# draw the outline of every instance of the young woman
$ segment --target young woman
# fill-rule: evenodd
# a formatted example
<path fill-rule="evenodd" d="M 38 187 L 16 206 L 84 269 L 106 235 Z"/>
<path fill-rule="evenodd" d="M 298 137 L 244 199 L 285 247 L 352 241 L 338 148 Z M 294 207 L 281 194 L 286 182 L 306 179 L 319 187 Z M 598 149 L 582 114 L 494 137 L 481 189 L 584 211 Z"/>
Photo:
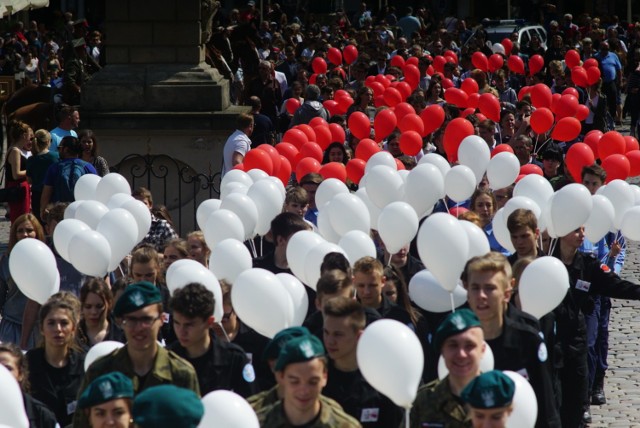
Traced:
<path fill-rule="evenodd" d="M 132 403 L 134 394 L 132 381 L 120 372 L 111 372 L 98 377 L 86 387 L 78 401 L 78 408 L 86 414 L 89 421 L 89 426 L 93 428 L 103 428 L 107 427 L 124 428 L 133 427 L 132 414 Z"/>
<path fill-rule="evenodd" d="M 31 205 L 32 211 L 38 218 L 40 214 L 40 199 L 44 185 L 44 181 L 47 170 L 50 165 L 59 161 L 59 156 L 58 152 L 52 152 L 49 150 L 51 141 L 51 135 L 46 129 L 40 129 L 35 132 L 35 140 L 32 146 L 32 156 L 27 160 L 26 169 L 27 180 L 31 185 Z"/>
<path fill-rule="evenodd" d="M 508 143 L 515 137 L 516 133 L 516 123 L 514 114 L 508 110 L 503 110 L 500 116 L 499 130 L 500 140 L 501 143 Z"/>
<path fill-rule="evenodd" d="M 209 258 L 211 253 L 211 251 L 207 245 L 204 238 L 204 233 L 201 231 L 193 231 L 187 235 L 187 241 L 189 252 L 190 258 L 202 264 L 203 266 L 208 267 Z"/>
<path fill-rule="evenodd" d="M 175 238 L 169 241 L 168 241 L 164 249 L 163 256 L 163 273 L 166 274 L 166 272 L 173 262 L 190 257 L 188 245 L 186 240 L 179 238 Z"/>
<path fill-rule="evenodd" d="M 432 80 L 427 90 L 426 98 L 426 102 L 427 106 L 435 104 L 442 104 L 446 101 L 442 98 L 444 97 L 444 93 L 442 88 L 442 84 L 437 80 Z"/>
<path fill-rule="evenodd" d="M 9 213 L 11 224 L 20 216 L 31 211 L 31 204 L 30 187 L 27 181 L 26 165 L 30 152 L 33 140 L 35 139 L 33 131 L 25 122 L 15 121 L 8 125 L 8 138 L 10 146 L 7 153 L 7 157 L 5 165 L 5 187 L 8 188 L 20 187 L 24 188 L 24 196 L 18 200 L 9 202 Z"/>
<path fill-rule="evenodd" d="M 506 254 L 510 253 L 506 249 L 501 246 L 494 235 L 492 221 L 496 210 L 497 202 L 491 190 L 476 190 L 472 196 L 470 202 L 470 209 L 480 217 L 481 227 L 484 231 L 488 239 L 491 250 Z"/>
<path fill-rule="evenodd" d="M 99 342 L 110 340 L 114 341 L 125 342 L 125 339 L 122 330 L 118 328 L 110 316 L 113 305 L 113 298 L 111 290 L 104 280 L 97 278 L 89 278 L 83 285 L 80 291 L 81 313 L 81 319 L 78 326 L 77 336 L 80 344 L 87 349 Z"/>
<path fill-rule="evenodd" d="M 345 166 L 349 159 L 349 157 L 345 147 L 343 143 L 337 142 L 332 142 L 327 148 L 324 152 L 322 164 L 326 164 L 330 162 L 337 162 L 345 164 Z"/>
<path fill-rule="evenodd" d="M 29 351 L 27 357 L 30 369 L 29 379 L 34 397 L 47 405 L 54 413 L 58 422 L 61 426 L 69 425 L 72 420 L 79 388 L 84 376 L 84 352 L 80 349 L 75 340 L 79 319 L 80 303 L 75 296 L 67 292 L 61 292 L 52 296 L 40 309 L 39 325 L 43 340 L 42 345 Z"/>
<path fill-rule="evenodd" d="M 98 145 L 97 140 L 93 131 L 88 129 L 78 132 L 78 137 L 81 143 L 82 149 L 82 154 L 81 159 L 93 165 L 98 173 L 98 175 L 102 177 L 109 173 L 109 167 L 106 159 L 98 155 Z"/>

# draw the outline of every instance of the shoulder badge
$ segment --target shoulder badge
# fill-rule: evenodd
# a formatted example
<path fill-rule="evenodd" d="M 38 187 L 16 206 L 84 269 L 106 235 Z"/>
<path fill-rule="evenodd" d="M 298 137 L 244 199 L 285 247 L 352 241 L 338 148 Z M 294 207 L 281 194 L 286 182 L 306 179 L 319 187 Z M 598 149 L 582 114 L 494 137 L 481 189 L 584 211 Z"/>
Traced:
<path fill-rule="evenodd" d="M 250 383 L 254 382 L 256 377 L 255 374 L 254 368 L 251 363 L 247 363 L 243 368 L 242 372 L 242 376 L 244 380 L 248 383 Z"/>
<path fill-rule="evenodd" d="M 548 356 L 548 352 L 546 346 L 544 342 L 541 342 L 538 349 L 538 358 L 540 362 L 544 362 L 547 360 Z"/>
<path fill-rule="evenodd" d="M 600 266 L 600 268 L 603 272 L 608 273 L 612 272 L 611 271 L 611 269 L 606 264 L 602 263 Z"/>

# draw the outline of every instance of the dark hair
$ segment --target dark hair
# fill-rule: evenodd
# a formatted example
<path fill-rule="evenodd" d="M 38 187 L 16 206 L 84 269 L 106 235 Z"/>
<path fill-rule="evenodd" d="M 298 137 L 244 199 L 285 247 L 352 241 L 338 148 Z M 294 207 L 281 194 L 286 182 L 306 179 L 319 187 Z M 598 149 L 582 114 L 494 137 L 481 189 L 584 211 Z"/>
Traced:
<path fill-rule="evenodd" d="M 324 152 L 322 163 L 322 164 L 326 164 L 330 162 L 330 158 L 329 156 L 331 149 L 336 148 L 337 148 L 341 150 L 343 154 L 343 158 L 342 163 L 346 165 L 348 161 L 348 155 L 345 147 L 343 143 L 337 142 L 332 142 L 327 148 Z"/>
<path fill-rule="evenodd" d="M 145 200 L 149 202 L 149 205 L 153 206 L 153 199 L 152 194 L 150 190 L 144 187 L 138 187 L 132 192 L 132 196 L 136 199 L 141 199 Z"/>
<path fill-rule="evenodd" d="M 338 269 L 334 269 L 326 271 L 322 274 L 316 285 L 317 298 L 320 299 L 324 295 L 337 293 L 344 289 L 352 286 L 352 277 L 343 271 Z"/>
<path fill-rule="evenodd" d="M 97 139 L 93 131 L 89 129 L 85 129 L 78 132 L 78 140 L 81 142 L 83 138 L 90 138 L 93 143 L 91 151 L 91 155 L 92 157 L 96 157 L 98 152 L 98 146 Z"/>
<path fill-rule="evenodd" d="M 23 379 L 20 382 L 20 386 L 23 393 L 29 392 L 30 387 L 29 380 L 29 376 L 28 361 L 25 354 L 22 351 L 19 346 L 13 343 L 8 342 L 4 343 L 0 342 L 0 353 L 4 352 L 8 353 L 16 359 L 18 370 Z"/>
<path fill-rule="evenodd" d="M 341 271 L 345 273 L 346 275 L 351 276 L 351 267 L 349 261 L 346 256 L 342 253 L 338 252 L 331 252 L 326 254 L 321 264 L 320 269 L 321 274 L 336 269 Z"/>
<path fill-rule="evenodd" d="M 324 317 L 331 316 L 342 318 L 349 317 L 350 325 L 355 331 L 363 330 L 366 325 L 366 317 L 364 309 L 361 303 L 348 297 L 338 296 L 330 299 L 323 305 L 323 313 Z"/>
<path fill-rule="evenodd" d="M 61 148 L 65 148 L 70 151 L 68 152 L 75 156 L 79 156 L 82 152 L 81 144 L 79 139 L 73 136 L 64 136 L 57 147 Z"/>
<path fill-rule="evenodd" d="M 99 296 L 103 301 L 106 307 L 106 311 L 109 311 L 113 306 L 113 296 L 112 292 L 110 288 L 103 279 L 94 277 L 89 277 L 82 286 L 80 290 L 80 300 L 81 304 L 84 304 L 90 292 Z"/>
<path fill-rule="evenodd" d="M 583 167 L 583 168 L 581 172 L 581 178 L 584 179 L 584 176 L 587 174 L 593 175 L 598 177 L 604 183 L 606 179 L 606 172 L 600 165 L 594 164 L 595 165 L 587 166 Z"/>
<path fill-rule="evenodd" d="M 487 190 L 477 189 L 472 195 L 470 199 L 469 209 L 473 211 L 475 211 L 475 205 L 476 201 L 480 196 L 485 195 L 490 197 L 492 202 L 494 213 L 495 213 L 497 205 L 497 201 L 495 197 L 495 196 L 491 190 Z"/>
<path fill-rule="evenodd" d="M 300 215 L 293 213 L 285 212 L 277 215 L 271 222 L 271 231 L 275 242 L 277 237 L 281 237 L 285 239 L 291 236 L 298 231 L 309 230 L 309 226 Z"/>
<path fill-rule="evenodd" d="M 396 288 L 397 296 L 397 305 L 405 310 L 409 316 L 414 326 L 416 325 L 421 317 L 421 315 L 411 304 L 411 299 L 410 299 L 406 282 L 402 273 L 398 268 L 392 265 L 390 265 L 385 267 L 384 272 L 384 276 L 386 277 L 386 281 L 391 281 Z"/>
<path fill-rule="evenodd" d="M 200 283 L 190 283 L 185 286 L 180 288 L 175 291 L 170 301 L 170 306 L 173 312 L 177 312 L 189 318 L 198 318 L 207 319 L 213 315 L 214 311 L 215 301 L 213 293 Z"/>
<path fill-rule="evenodd" d="M 61 122 L 72 115 L 77 109 L 74 107 L 70 105 L 66 104 L 62 104 L 60 108 L 59 108 L 56 117 L 57 115 L 58 122 Z"/>
<path fill-rule="evenodd" d="M 254 123 L 254 116 L 248 113 L 240 113 L 236 119 L 236 128 L 240 130 L 244 129 L 248 127 L 252 124 Z"/>

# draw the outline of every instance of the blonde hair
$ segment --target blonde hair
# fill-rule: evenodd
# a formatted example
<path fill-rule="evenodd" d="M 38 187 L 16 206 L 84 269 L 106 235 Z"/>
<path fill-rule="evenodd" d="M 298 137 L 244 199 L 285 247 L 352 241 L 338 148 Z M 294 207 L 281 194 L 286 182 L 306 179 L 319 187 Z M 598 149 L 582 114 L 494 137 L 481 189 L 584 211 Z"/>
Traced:
<path fill-rule="evenodd" d="M 504 288 L 505 290 L 509 288 L 509 283 L 512 278 L 512 269 L 508 260 L 503 254 L 496 252 L 490 252 L 482 256 L 478 256 L 474 257 L 467 262 L 464 270 L 462 278 L 464 282 L 467 282 L 471 273 L 478 272 L 487 272 L 502 273 L 504 277 Z"/>
<path fill-rule="evenodd" d="M 32 147 L 32 154 L 36 155 L 43 152 L 50 146 L 51 138 L 51 134 L 47 130 L 43 129 L 38 129 L 34 135 L 36 140 Z"/>

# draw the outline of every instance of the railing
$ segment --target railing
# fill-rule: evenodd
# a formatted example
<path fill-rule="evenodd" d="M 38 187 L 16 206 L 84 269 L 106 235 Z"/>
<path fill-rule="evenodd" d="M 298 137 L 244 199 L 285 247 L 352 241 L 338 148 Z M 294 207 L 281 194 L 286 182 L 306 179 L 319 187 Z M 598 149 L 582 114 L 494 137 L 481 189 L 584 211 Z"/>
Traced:
<path fill-rule="evenodd" d="M 213 198 L 219 198 L 221 173 L 219 172 L 212 173 L 211 168 L 208 174 L 198 172 L 184 162 L 166 155 L 149 155 L 132 154 L 125 157 L 115 165 L 110 168 L 112 172 L 117 172 L 127 178 L 132 188 L 145 187 L 151 191 L 155 205 L 163 204 L 169 210 L 177 232 L 183 237 L 190 231 L 197 229 L 196 214 L 197 208 L 202 201 Z"/>

